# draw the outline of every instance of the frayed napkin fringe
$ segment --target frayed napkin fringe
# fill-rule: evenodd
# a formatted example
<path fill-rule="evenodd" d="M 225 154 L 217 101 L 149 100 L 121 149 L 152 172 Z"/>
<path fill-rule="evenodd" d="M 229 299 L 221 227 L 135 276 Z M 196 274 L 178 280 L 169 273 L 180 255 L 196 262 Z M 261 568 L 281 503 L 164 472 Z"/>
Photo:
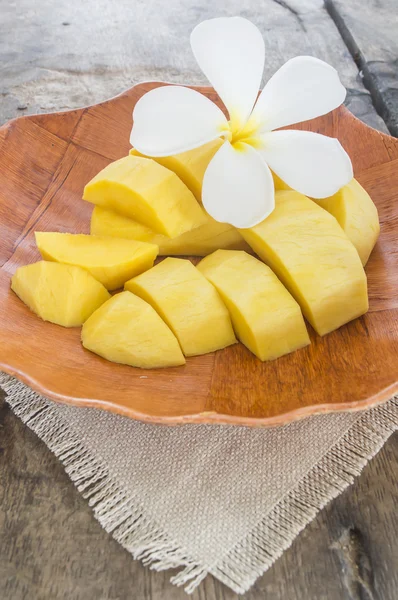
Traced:
<path fill-rule="evenodd" d="M 183 569 L 170 580 L 174 585 L 185 586 L 186 593 L 192 593 L 209 572 L 237 593 L 244 594 L 259 576 L 263 574 L 292 543 L 294 539 L 327 503 L 341 493 L 360 473 L 365 465 L 381 448 L 387 439 L 398 426 L 398 397 L 391 399 L 386 405 L 359 414 L 356 422 L 293 489 L 278 502 L 259 524 L 224 557 L 216 567 L 208 569 L 194 561 L 155 524 L 145 518 L 143 509 L 131 500 L 107 471 L 106 467 L 96 460 L 69 427 L 62 420 L 51 402 L 42 397 L 19 381 L 5 374 L 0 374 L 0 386 L 8 393 L 7 401 L 15 412 L 46 444 L 62 462 L 66 471 L 78 489 L 89 502 L 98 521 L 132 556 L 151 568 L 159 571 L 174 568 Z"/>

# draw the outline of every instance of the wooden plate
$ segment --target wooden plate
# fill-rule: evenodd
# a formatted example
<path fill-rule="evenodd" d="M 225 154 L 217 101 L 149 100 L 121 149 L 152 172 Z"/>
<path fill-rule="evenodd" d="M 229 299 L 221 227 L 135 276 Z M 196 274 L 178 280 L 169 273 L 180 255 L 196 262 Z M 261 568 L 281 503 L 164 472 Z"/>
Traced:
<path fill-rule="evenodd" d="M 49 398 L 78 406 L 98 407 L 137 419 L 165 424 L 196 423 L 222 423 L 257 426 L 278 425 L 316 413 L 367 408 L 391 397 L 398 389 L 398 141 L 367 127 L 342 107 L 330 114 L 297 127 L 338 137 L 352 158 L 355 174 L 377 204 L 382 224 L 380 238 L 366 269 L 369 283 L 370 312 L 322 339 L 311 331 L 311 346 L 274 361 L 263 364 L 240 344 L 215 353 L 188 359 L 185 367 L 144 371 L 108 362 L 82 348 L 79 329 L 67 329 L 39 320 L 10 290 L 10 278 L 18 266 L 35 261 L 40 257 L 34 243 L 33 230 L 88 232 L 92 206 L 81 199 L 84 184 L 109 162 L 128 154 L 132 108 L 141 95 L 161 83 L 144 83 L 107 102 L 76 111 L 20 118 L 0 128 L 0 367 Z M 210 88 L 198 89 L 217 103 L 219 99 Z"/>

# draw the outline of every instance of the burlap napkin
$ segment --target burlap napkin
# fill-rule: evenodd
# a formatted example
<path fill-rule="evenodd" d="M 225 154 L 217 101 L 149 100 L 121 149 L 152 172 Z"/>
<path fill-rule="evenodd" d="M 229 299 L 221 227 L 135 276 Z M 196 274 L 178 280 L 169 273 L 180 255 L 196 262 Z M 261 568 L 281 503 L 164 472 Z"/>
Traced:
<path fill-rule="evenodd" d="M 238 593 L 244 593 L 273 563 L 327 502 L 342 492 L 398 426 L 398 397 L 383 405 L 363 413 L 347 413 L 317 416 L 281 428 L 253 429 L 222 426 L 188 425 L 180 427 L 166 427 L 144 424 L 94 409 L 82 409 L 56 404 L 42 397 L 15 379 L 1 374 L 0 385 L 8 394 L 7 401 L 15 412 L 48 446 L 60 459 L 73 482 L 88 500 L 100 524 L 137 559 L 157 570 L 179 567 L 181 572 L 171 580 L 191 592 L 210 573 Z"/>

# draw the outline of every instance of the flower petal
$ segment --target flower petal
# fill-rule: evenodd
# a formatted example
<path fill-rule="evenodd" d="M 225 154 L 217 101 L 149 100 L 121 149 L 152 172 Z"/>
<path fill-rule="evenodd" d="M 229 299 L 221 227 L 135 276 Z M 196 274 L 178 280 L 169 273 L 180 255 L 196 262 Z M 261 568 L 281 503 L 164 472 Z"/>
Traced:
<path fill-rule="evenodd" d="M 324 115 L 342 104 L 346 95 L 346 91 L 339 78 L 337 71 L 330 65 L 316 58 L 308 56 L 300 56 L 287 61 L 271 78 L 265 86 L 254 108 L 251 119 L 263 131 L 268 131 Z"/>
<path fill-rule="evenodd" d="M 226 118 L 222 112 L 216 105 L 203 95 L 189 88 L 178 86 L 163 86 L 150 91 L 140 98 L 133 111 L 133 126 L 129 142 L 141 153 L 150 156 L 167 156 L 193 149 L 221 136 L 228 126 Z"/>
<path fill-rule="evenodd" d="M 299 131 L 288 130 L 271 132 L 261 135 L 262 148 L 258 150 L 272 170 L 287 184 L 295 190 L 314 198 L 324 198 L 332 195 L 349 182 L 353 177 L 353 171 L 351 161 L 348 155 L 337 139 L 306 131 Z"/>
<path fill-rule="evenodd" d="M 205 173 L 202 190 L 202 201 L 205 209 L 216 221 L 228 223 L 239 228 L 245 228 L 253 226 L 264 220 L 274 210 L 274 187 L 272 175 L 268 167 L 255 149 L 244 143 L 240 143 L 236 149 L 227 140 L 217 152 L 209 164 Z"/>
<path fill-rule="evenodd" d="M 260 86 L 264 67 L 265 51 L 264 41 L 258 28 L 248 20 L 240 17 L 224 17 L 207 20 L 201 23 L 194 29 L 191 35 L 191 46 L 196 59 L 201 69 L 224 103 L 227 108 L 234 128 L 237 129 L 244 126 L 253 108 Z"/>

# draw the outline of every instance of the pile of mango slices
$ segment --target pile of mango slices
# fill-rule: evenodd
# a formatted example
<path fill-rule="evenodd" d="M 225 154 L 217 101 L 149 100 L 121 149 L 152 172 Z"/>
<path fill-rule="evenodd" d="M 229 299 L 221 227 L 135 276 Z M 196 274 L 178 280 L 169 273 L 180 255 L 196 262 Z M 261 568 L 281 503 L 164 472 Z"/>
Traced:
<path fill-rule="evenodd" d="M 376 208 L 368 194 L 355 179 L 330 198 L 314 201 L 290 189 L 275 176 L 276 208 L 266 220 L 251 228 L 238 231 L 229 225 L 216 222 L 206 214 L 200 202 L 202 182 L 207 165 L 222 142 L 216 139 L 200 148 L 165 158 L 149 159 L 132 150 L 129 155 L 110 164 L 85 186 L 83 199 L 95 205 L 91 220 L 91 235 L 45 232 L 36 232 L 36 243 L 44 260 L 18 268 L 12 279 L 12 289 L 27 306 L 41 318 L 66 327 L 82 326 L 82 343 L 85 348 L 111 361 L 143 368 L 169 367 L 185 364 L 185 358 L 219 350 L 240 341 L 262 361 L 274 359 L 310 344 L 304 317 L 319 335 L 324 335 L 366 312 L 368 308 L 367 283 L 364 267 L 379 235 L 379 222 Z M 173 257 L 186 255 L 205 257 L 195 266 L 187 259 Z M 157 255 L 169 257 L 154 266 Z"/>

